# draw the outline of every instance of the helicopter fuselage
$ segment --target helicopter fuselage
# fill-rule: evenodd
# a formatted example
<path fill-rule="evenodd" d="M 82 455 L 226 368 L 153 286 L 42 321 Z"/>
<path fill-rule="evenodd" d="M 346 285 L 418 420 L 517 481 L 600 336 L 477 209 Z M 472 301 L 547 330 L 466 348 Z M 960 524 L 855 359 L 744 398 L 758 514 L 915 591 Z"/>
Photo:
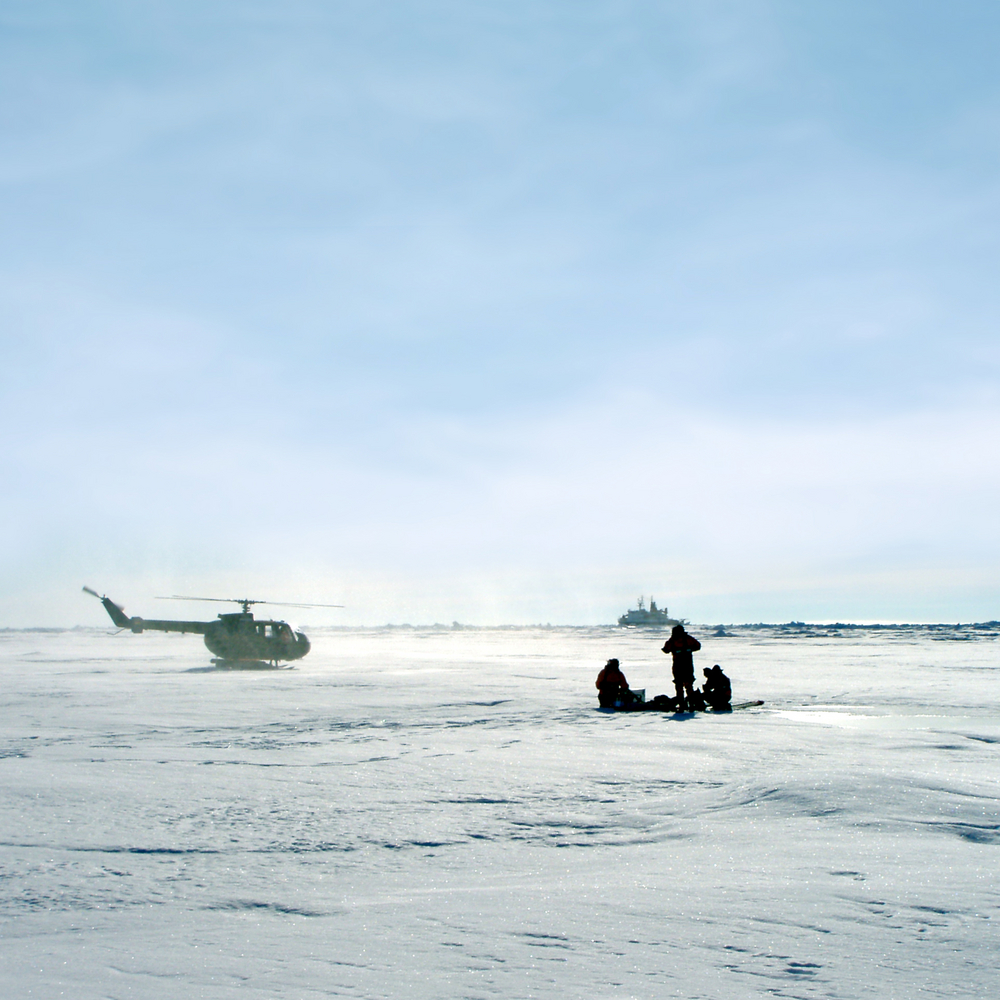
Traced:
<path fill-rule="evenodd" d="M 221 614 L 213 621 L 154 620 L 127 616 L 122 608 L 105 596 L 101 601 L 116 626 L 138 633 L 145 631 L 158 631 L 202 634 L 209 650 L 223 661 L 248 661 L 257 660 L 274 662 L 301 659 L 311 650 L 309 640 L 303 633 L 294 631 L 287 622 L 272 620 L 256 620 L 250 611 Z"/>
<path fill-rule="evenodd" d="M 222 659 L 231 660 L 261 659 L 270 661 L 295 660 L 304 657 L 310 650 L 309 639 L 301 632 L 295 632 L 287 622 L 270 620 L 255 620 L 252 613 L 219 614 L 218 620 L 211 622 L 205 632 L 205 643 L 209 650 Z"/>

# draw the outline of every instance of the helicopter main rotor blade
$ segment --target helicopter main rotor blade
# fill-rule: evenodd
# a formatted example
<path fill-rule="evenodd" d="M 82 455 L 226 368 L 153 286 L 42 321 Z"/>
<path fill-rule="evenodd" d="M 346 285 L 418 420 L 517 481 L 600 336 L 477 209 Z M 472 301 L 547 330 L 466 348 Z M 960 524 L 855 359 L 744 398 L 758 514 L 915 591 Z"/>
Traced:
<path fill-rule="evenodd" d="M 180 600 L 204 602 L 234 603 L 241 604 L 245 603 L 250 604 L 259 604 L 264 602 L 255 600 L 233 599 L 226 599 L 186 596 L 174 595 L 169 596 L 158 596 L 154 599 L 161 599 Z"/>
<path fill-rule="evenodd" d="M 312 604 L 266 601 L 262 600 L 238 599 L 225 599 L 173 595 L 169 596 L 160 596 L 155 599 L 163 599 L 228 603 L 245 604 L 266 604 L 274 606 L 281 606 L 303 608 L 343 608 L 343 605 L 323 604 Z"/>
<path fill-rule="evenodd" d="M 279 606 L 299 608 L 343 608 L 343 605 L 335 604 L 316 604 L 296 603 L 284 602 L 262 601 L 257 603 L 267 604 L 273 606 Z"/>

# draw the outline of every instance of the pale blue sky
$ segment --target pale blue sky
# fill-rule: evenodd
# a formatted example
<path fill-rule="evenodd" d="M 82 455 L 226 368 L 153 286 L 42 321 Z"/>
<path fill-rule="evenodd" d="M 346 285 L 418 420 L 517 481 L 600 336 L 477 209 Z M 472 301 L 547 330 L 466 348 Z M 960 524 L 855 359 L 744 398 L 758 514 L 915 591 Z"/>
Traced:
<path fill-rule="evenodd" d="M 98 623 L 101 607 L 78 594 L 88 582 L 150 616 L 152 594 L 203 591 L 347 603 L 324 622 L 608 622 L 642 592 L 696 621 L 819 619 L 962 620 L 1000 618 L 998 247 L 1000 123 L 1000 8 L 984 2 L 353 2 L 8 2 L 0 4 L 0 218 L 0 326 L 3 338 L 3 625 Z"/>

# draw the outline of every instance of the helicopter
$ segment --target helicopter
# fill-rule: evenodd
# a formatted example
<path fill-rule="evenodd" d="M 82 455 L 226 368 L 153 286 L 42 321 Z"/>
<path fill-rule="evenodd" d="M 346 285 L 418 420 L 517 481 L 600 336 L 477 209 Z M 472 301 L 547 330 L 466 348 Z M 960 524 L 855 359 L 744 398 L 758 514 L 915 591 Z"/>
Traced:
<path fill-rule="evenodd" d="M 242 607 L 240 612 L 220 613 L 214 621 L 155 620 L 126 616 L 123 607 L 85 585 L 83 591 L 99 599 L 116 626 L 139 634 L 146 630 L 202 634 L 207 648 L 217 657 L 212 661 L 216 666 L 231 667 L 269 664 L 276 667 L 280 661 L 302 659 L 311 649 L 309 639 L 301 632 L 294 631 L 286 621 L 256 620 L 250 609 L 253 605 L 266 603 L 301 608 L 328 607 L 343 607 L 338 605 L 296 604 L 249 599 L 228 599 L 173 596 L 159 599 L 236 603 Z"/>

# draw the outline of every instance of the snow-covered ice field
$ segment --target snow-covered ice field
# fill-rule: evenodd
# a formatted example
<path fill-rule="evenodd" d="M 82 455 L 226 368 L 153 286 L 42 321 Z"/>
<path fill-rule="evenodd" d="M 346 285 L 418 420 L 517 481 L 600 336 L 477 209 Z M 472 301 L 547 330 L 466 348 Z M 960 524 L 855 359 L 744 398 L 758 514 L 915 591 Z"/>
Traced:
<path fill-rule="evenodd" d="M 662 636 L 607 628 L 310 630 L 314 651 L 293 670 L 232 672 L 207 669 L 210 656 L 197 637 L 84 631 L 1 631 L 0 996 L 7 998 L 492 998 L 991 997 L 1000 992 L 1000 648 L 996 629 L 891 630 L 739 629 L 731 639 L 694 629 L 705 645 L 695 665 L 721 663 L 733 680 L 735 701 L 765 698 L 765 708 L 720 717 L 598 713 L 593 678 L 608 656 L 618 656 L 631 683 L 650 695 L 671 690 Z"/>

